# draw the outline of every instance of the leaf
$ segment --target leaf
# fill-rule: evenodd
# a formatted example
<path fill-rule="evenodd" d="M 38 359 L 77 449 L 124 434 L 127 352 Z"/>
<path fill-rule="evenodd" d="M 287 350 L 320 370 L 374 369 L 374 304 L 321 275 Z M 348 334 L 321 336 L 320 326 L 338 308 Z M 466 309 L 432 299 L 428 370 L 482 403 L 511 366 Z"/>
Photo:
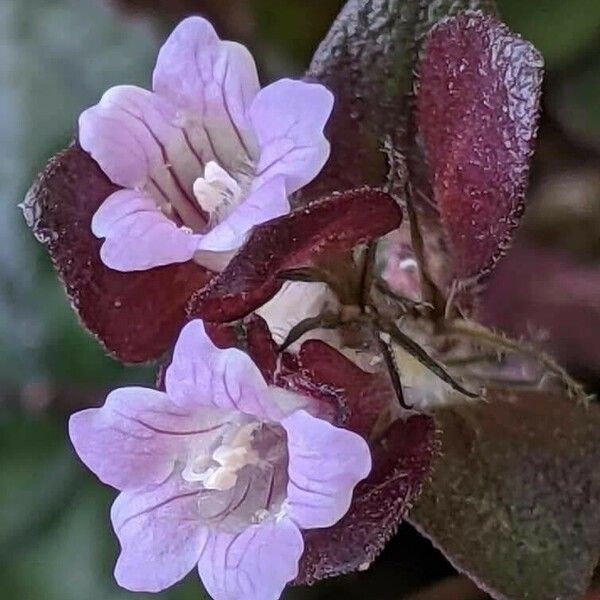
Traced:
<path fill-rule="evenodd" d="M 0 421 L 0 563 L 9 561 L 16 545 L 28 538 L 53 518 L 61 510 L 73 489 L 77 471 L 68 451 L 64 446 L 61 429 L 57 424 L 39 419 L 27 421 L 12 415 L 5 410 Z"/>
<path fill-rule="evenodd" d="M 436 447 L 433 420 L 426 416 L 412 416 L 405 421 L 397 420 L 373 449 L 373 469 L 368 478 L 356 487 L 350 509 L 338 523 L 330 528 L 304 532 L 305 550 L 300 563 L 300 569 L 296 584 L 311 584 L 321 579 L 359 570 L 365 570 L 379 554 L 388 540 L 394 535 L 401 521 L 419 493 L 424 480 L 428 475 L 433 455 Z"/>
<path fill-rule="evenodd" d="M 413 81 L 420 45 L 424 36 L 435 23 L 446 16 L 467 9 L 494 10 L 493 0 L 425 0 L 421 2 L 410 0 L 349 0 L 316 52 L 306 76 L 327 86 L 335 96 L 334 112 L 327 125 L 326 134 L 332 145 L 330 159 L 316 181 L 303 194 L 307 197 L 315 197 L 337 190 L 348 189 L 364 185 L 379 186 L 385 183 L 389 167 L 382 149 L 389 135 L 398 151 L 405 153 L 414 141 L 408 126 L 412 110 Z"/>
<path fill-rule="evenodd" d="M 596 61 L 592 61 L 584 68 L 570 71 L 568 75 L 561 80 L 559 85 L 550 89 L 547 102 L 549 113 L 559 122 L 560 126 L 573 142 L 577 144 L 585 144 L 590 150 L 598 152 L 600 148 L 600 115 L 596 108 L 597 99 L 600 95 L 600 64 Z M 592 168 L 596 175 L 599 170 Z"/>
<path fill-rule="evenodd" d="M 23 207 L 26 220 L 36 237 L 47 249 L 74 308 L 87 328 L 99 339 L 109 352 L 124 362 L 141 362 L 156 358 L 172 345 L 185 319 L 185 305 L 192 292 L 202 287 L 209 278 L 208 272 L 191 262 L 163 267 L 142 272 L 122 273 L 107 268 L 100 260 L 99 251 L 101 241 L 92 234 L 90 226 L 92 216 L 106 197 L 118 188 L 112 184 L 89 155 L 75 144 L 51 160 L 27 194 Z"/>
<path fill-rule="evenodd" d="M 277 346 L 271 335 L 269 328 L 265 320 L 257 314 L 251 314 L 241 321 L 234 323 L 212 323 L 208 322 L 204 324 L 207 332 L 214 344 L 221 348 L 237 348 L 246 352 L 257 366 L 268 383 L 273 383 L 278 360 Z"/>
<path fill-rule="evenodd" d="M 288 358 L 276 380 L 276 384 L 317 399 L 326 400 L 336 407 L 333 420 L 336 424 L 353 431 L 369 440 L 380 417 L 389 406 L 393 393 L 390 389 L 386 379 L 379 373 L 369 373 L 364 371 L 336 349 L 319 340 L 309 340 L 303 343 L 293 362 Z"/>
<path fill-rule="evenodd" d="M 417 119 L 432 178 L 434 200 L 439 208 L 456 275 L 460 278 L 475 276 L 491 268 L 508 245 L 511 233 L 523 211 L 523 204 L 537 127 L 543 67 L 543 59 L 533 46 L 508 30 L 506 26 L 491 17 L 469 12 L 442 22 L 432 30 L 426 42 L 419 71 L 420 77 L 417 105 Z"/>
<path fill-rule="evenodd" d="M 410 516 L 410 520 L 441 550 L 457 569 L 467 574 L 482 588 L 498 599 L 537 600 L 579 598 L 586 590 L 600 553 L 600 410 L 595 404 L 585 407 L 550 392 L 490 390 L 489 402 L 438 410 L 434 418 L 442 431 L 442 452 L 435 462 L 432 475 Z"/>
<path fill-rule="evenodd" d="M 351 249 L 361 243 L 380 237 L 399 226 L 402 216 L 400 208 L 390 196 L 380 191 L 363 188 L 329 196 L 254 228 L 247 242 L 233 258 L 227 267 L 202 290 L 192 297 L 189 307 L 190 316 L 217 322 L 229 321 L 243 317 L 262 305 L 280 289 L 283 281 L 277 276 L 284 271 L 313 265 L 319 257 L 329 252 L 341 252 Z"/>
<path fill-rule="evenodd" d="M 477 318 L 482 323 L 498 329 L 517 339 L 534 335 L 552 355 L 575 371 L 592 373 L 600 371 L 600 346 L 597 341 L 600 323 L 600 266 L 591 264 L 579 264 L 566 253 L 534 245 L 520 243 L 514 247 L 490 278 L 479 300 Z"/>

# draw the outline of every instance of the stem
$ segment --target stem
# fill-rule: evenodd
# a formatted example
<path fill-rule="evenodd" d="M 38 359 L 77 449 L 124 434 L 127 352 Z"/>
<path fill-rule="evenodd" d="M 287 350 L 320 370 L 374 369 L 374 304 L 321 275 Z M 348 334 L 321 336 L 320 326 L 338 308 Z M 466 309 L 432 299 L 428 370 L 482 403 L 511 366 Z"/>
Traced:
<path fill-rule="evenodd" d="M 365 253 L 362 274 L 360 285 L 360 304 L 364 311 L 365 307 L 370 303 L 370 293 L 373 282 L 374 264 L 376 253 L 376 244 L 372 242 L 369 242 Z"/>
<path fill-rule="evenodd" d="M 428 272 L 423 239 L 420 230 L 418 222 L 418 217 L 413 205 L 413 188 L 409 181 L 407 184 L 407 195 L 406 208 L 409 219 L 411 239 L 412 245 L 420 272 L 423 294 L 423 298 L 426 304 L 432 305 L 438 313 L 441 313 L 439 295 L 435 286 Z"/>
<path fill-rule="evenodd" d="M 443 366 L 434 359 L 417 343 L 404 333 L 393 323 L 385 319 L 378 318 L 378 325 L 381 330 L 389 334 L 396 343 L 443 381 L 449 385 L 455 390 L 470 398 L 478 398 L 481 394 L 472 392 L 464 387 L 458 382 L 445 370 Z"/>
<path fill-rule="evenodd" d="M 566 370 L 556 363 L 554 359 L 531 344 L 512 340 L 501 333 L 496 332 L 474 322 L 462 320 L 449 322 L 445 326 L 445 331 L 450 334 L 466 335 L 480 342 L 531 357 L 541 362 L 545 368 L 555 375 L 564 383 L 570 396 L 582 399 L 588 398 L 583 386 L 571 377 Z"/>
<path fill-rule="evenodd" d="M 375 287 L 382 295 L 399 304 L 401 309 L 398 311 L 398 317 L 402 316 L 408 313 L 421 316 L 426 315 L 434 308 L 431 304 L 412 300 L 398 295 L 391 289 L 386 281 L 378 278 L 375 282 Z"/>
<path fill-rule="evenodd" d="M 403 391 L 400 377 L 397 366 L 390 343 L 385 340 L 380 332 L 376 331 L 376 336 L 389 373 L 392 384 L 398 401 L 401 407 L 409 410 L 413 407 L 407 404 L 404 399 Z"/>
<path fill-rule="evenodd" d="M 342 319 L 338 313 L 326 312 L 319 315 L 305 319 L 293 327 L 288 334 L 286 338 L 280 346 L 279 351 L 282 352 L 299 339 L 305 334 L 312 330 L 321 328 L 330 329 L 336 328 L 342 324 Z"/>

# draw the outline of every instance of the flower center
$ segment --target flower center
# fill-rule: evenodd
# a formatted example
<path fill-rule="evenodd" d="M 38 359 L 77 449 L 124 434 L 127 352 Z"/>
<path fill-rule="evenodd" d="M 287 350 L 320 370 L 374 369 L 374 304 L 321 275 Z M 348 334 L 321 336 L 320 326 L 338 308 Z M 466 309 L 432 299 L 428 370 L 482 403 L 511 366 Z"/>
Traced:
<path fill-rule="evenodd" d="M 200 437 L 187 448 L 187 457 L 180 476 L 197 490 L 197 516 L 206 526 L 229 532 L 237 532 L 247 528 L 249 524 L 261 522 L 270 515 L 276 515 L 281 508 L 286 497 L 288 481 L 288 458 L 286 433 L 280 425 L 262 422 L 238 415 L 227 421 L 211 437 Z"/>
<path fill-rule="evenodd" d="M 215 161 L 209 161 L 206 165 L 203 176 L 196 179 L 193 185 L 194 196 L 199 206 L 209 217 L 209 227 L 213 227 L 227 218 L 239 203 L 242 196 L 242 189 L 235 179 Z"/>
<path fill-rule="evenodd" d="M 182 472 L 182 477 L 188 482 L 201 482 L 206 489 L 223 491 L 231 489 L 236 485 L 238 478 L 238 473 L 244 466 L 257 464 L 259 458 L 257 452 L 252 449 L 253 434 L 261 425 L 257 422 L 252 422 L 244 425 L 233 427 L 222 440 L 220 444 L 209 453 L 203 452 L 190 458 Z"/>

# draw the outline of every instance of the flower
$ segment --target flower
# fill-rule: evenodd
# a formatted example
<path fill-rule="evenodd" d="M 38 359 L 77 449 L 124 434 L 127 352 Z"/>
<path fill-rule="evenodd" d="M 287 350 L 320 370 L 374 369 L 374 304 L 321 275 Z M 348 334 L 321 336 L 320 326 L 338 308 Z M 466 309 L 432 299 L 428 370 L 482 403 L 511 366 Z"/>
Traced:
<path fill-rule="evenodd" d="M 93 216 L 92 232 L 105 240 L 100 251 L 103 264 L 118 271 L 136 271 L 195 259 L 203 265 L 208 258 L 197 251 L 228 252 L 239 248 L 252 226 L 289 212 L 288 196 L 310 182 L 319 172 L 329 156 L 329 145 L 322 132 L 333 106 L 332 94 L 319 84 L 283 79 L 261 89 L 253 58 L 243 45 L 219 39 L 212 26 L 203 18 L 191 17 L 180 23 L 160 50 L 153 76 L 153 92 L 133 86 L 118 86 L 108 90 L 97 105 L 85 111 L 79 118 L 79 143 L 97 162 L 113 183 L 123 187 L 109 196 Z"/>
<path fill-rule="evenodd" d="M 113 390 L 102 408 L 85 410 L 72 415 L 69 426 L 70 437 L 80 458 L 104 482 L 120 490 L 110 515 L 122 549 L 114 574 L 120 585 L 133 591 L 159 591 L 177 582 L 197 565 L 206 590 L 217 600 L 265 600 L 278 598 L 286 583 L 296 577 L 304 545 L 301 530 L 333 526 L 349 509 L 354 486 L 369 474 L 371 467 L 370 449 L 361 436 L 310 415 L 310 398 L 267 384 L 255 363 L 239 349 L 218 350 L 206 335 L 203 324 L 196 319 L 183 328 L 165 377 L 166 392 L 136 387 Z"/>

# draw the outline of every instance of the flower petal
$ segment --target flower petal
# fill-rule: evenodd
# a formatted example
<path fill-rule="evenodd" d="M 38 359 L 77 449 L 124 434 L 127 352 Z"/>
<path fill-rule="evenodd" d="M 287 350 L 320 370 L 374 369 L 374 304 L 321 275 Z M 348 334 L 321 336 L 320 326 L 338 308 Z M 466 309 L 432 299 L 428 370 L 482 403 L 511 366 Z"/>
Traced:
<path fill-rule="evenodd" d="M 151 101 L 147 91 L 133 86 L 118 86 L 110 89 L 104 94 L 99 103 L 83 112 L 79 118 L 79 138 L 82 148 L 90 153 L 113 182 L 124 187 L 139 188 L 146 182 L 149 170 L 161 163 L 160 151 L 147 127 L 125 109 L 127 96 L 139 95 Z"/>
<path fill-rule="evenodd" d="M 175 347 L 172 362 L 166 371 L 165 382 L 167 392 L 174 402 L 183 407 L 211 406 L 228 410 L 237 410 L 261 418 L 278 420 L 282 414 L 276 403 L 270 400 L 267 384 L 259 369 L 247 354 L 235 348 L 221 349 L 214 345 L 206 333 L 203 324 L 200 320 L 195 320 L 184 327 Z"/>
<path fill-rule="evenodd" d="M 278 600 L 286 584 L 297 576 L 298 563 L 303 551 L 303 541 L 301 533 L 293 522 L 285 518 L 281 520 L 271 520 L 250 527 L 240 534 L 212 533 L 204 549 L 198 565 L 200 577 L 209 594 L 216 600 Z"/>
<path fill-rule="evenodd" d="M 203 250 L 220 251 L 227 251 L 236 249 L 243 245 L 248 234 L 253 227 L 290 212 L 290 204 L 288 200 L 283 177 L 276 177 L 266 181 L 263 185 L 251 193 L 247 199 L 241 204 L 237 208 L 226 220 L 219 224 L 206 235 L 201 238 L 198 248 Z"/>
<path fill-rule="evenodd" d="M 193 129 L 182 122 L 175 105 L 153 93 L 134 86 L 118 86 L 108 90 L 97 105 L 85 111 L 79 118 L 79 136 L 82 147 L 91 154 L 112 181 L 121 186 L 133 189 L 144 189 L 158 205 L 175 208 L 185 223 L 197 231 L 206 226 L 192 194 L 194 181 L 203 173 L 206 162 L 214 157 L 205 148 L 192 141 Z"/>
<path fill-rule="evenodd" d="M 115 568 L 115 577 L 119 585 L 131 591 L 157 592 L 175 584 L 194 568 L 206 544 L 208 533 L 199 523 L 197 502 L 200 486 L 186 482 L 177 474 L 160 485 L 149 486 L 138 490 L 122 492 L 112 506 L 111 519 L 121 545 L 121 552 Z"/>
<path fill-rule="evenodd" d="M 229 171 L 234 170 L 238 160 L 256 159 L 256 144 L 247 115 L 248 110 L 260 87 L 255 64 L 251 55 L 245 47 L 237 43 L 220 40 L 209 22 L 199 17 L 192 17 L 183 21 L 172 33 L 160 51 L 153 77 L 153 90 L 174 103 L 204 130 L 197 133 L 192 142 L 203 140 L 202 145 L 212 146 L 213 158 Z"/>
<path fill-rule="evenodd" d="M 131 190 L 120 190 L 111 195 L 100 207 L 92 219 L 92 231 L 98 237 L 106 238 L 101 248 L 100 254 L 103 263 L 110 268 L 123 272 L 148 270 L 154 267 L 177 263 L 182 263 L 191 260 L 197 247 L 200 236 L 191 234 L 179 227 L 159 210 L 153 200 L 142 192 Z"/>
<path fill-rule="evenodd" d="M 250 116 L 260 147 L 260 157 L 257 169 L 255 185 L 261 185 L 269 179 L 278 175 L 285 175 L 287 194 L 293 193 L 311 181 L 321 170 L 329 157 L 330 145 L 322 133 L 333 107 L 333 96 L 324 86 L 287 79 L 282 79 L 262 89 L 257 95 L 250 109 Z"/>
<path fill-rule="evenodd" d="M 358 485 L 354 493 L 350 509 L 342 519 L 332 527 L 324 529 L 316 529 L 304 532 L 305 549 L 300 564 L 300 572 L 295 583 L 301 585 L 312 584 L 321 579 L 364 569 L 371 564 L 380 553 L 389 539 L 395 534 L 402 520 L 419 495 L 423 484 L 430 472 L 433 458 L 438 449 L 435 423 L 432 418 L 424 415 L 415 415 L 405 420 L 396 420 L 373 446 L 373 468 L 368 477 Z"/>
<path fill-rule="evenodd" d="M 371 466 L 371 457 L 369 447 L 362 437 L 352 432 L 338 428 L 323 420 L 313 417 L 303 410 L 299 410 L 282 420 L 281 424 L 287 432 L 289 457 L 288 514 L 298 526 L 304 529 L 328 527 L 336 523 L 349 509 L 355 485 L 370 474 Z"/>
<path fill-rule="evenodd" d="M 185 410 L 175 407 L 164 393 L 140 387 L 120 388 L 109 394 L 103 407 L 83 410 L 72 415 L 69 422 L 69 435 L 79 457 L 104 483 L 120 489 L 162 482 L 169 474 L 174 465 L 179 439 L 166 433 L 190 430 L 190 416 Z"/>

